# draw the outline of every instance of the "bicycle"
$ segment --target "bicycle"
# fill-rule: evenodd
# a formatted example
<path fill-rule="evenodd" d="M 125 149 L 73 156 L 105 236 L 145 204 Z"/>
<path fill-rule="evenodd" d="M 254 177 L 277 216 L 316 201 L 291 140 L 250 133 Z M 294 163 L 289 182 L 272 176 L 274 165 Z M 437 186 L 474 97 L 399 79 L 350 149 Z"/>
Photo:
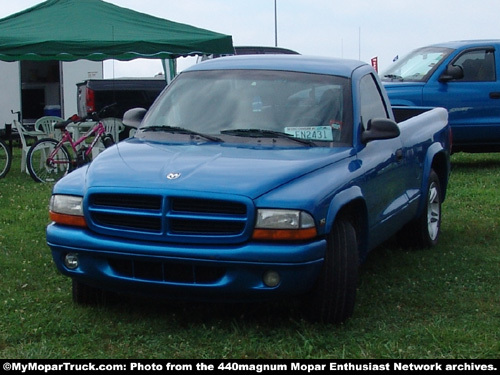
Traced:
<path fill-rule="evenodd" d="M 2 178 L 6 176 L 10 169 L 12 161 L 12 156 L 10 148 L 7 145 L 1 138 L 0 140 L 0 178 Z"/>
<path fill-rule="evenodd" d="M 54 129 L 60 129 L 62 133 L 62 137 L 60 141 L 52 138 L 46 138 L 38 140 L 30 149 L 27 156 L 27 168 L 31 177 L 37 182 L 55 182 L 75 169 L 80 167 L 90 162 L 92 149 L 101 138 L 105 148 L 115 144 L 111 134 L 107 134 L 104 126 L 98 115 L 95 113 L 84 118 L 74 115 L 67 120 L 54 124 Z M 75 141 L 72 136 L 71 132 L 65 128 L 72 123 L 83 123 L 89 118 L 97 122 L 94 126 Z M 74 161 L 65 144 L 69 144 L 75 156 Z M 82 145 L 88 138 L 94 136 L 94 138 L 90 144 Z"/>

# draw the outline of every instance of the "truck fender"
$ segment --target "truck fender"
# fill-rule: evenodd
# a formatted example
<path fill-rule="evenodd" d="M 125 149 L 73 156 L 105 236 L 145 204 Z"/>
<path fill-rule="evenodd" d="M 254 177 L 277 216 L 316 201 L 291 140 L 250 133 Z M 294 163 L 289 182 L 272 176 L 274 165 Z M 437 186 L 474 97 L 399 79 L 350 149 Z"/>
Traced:
<path fill-rule="evenodd" d="M 367 210 L 364 197 L 360 187 L 358 186 L 351 186 L 335 195 L 329 205 L 325 226 L 325 233 L 330 231 L 336 219 L 341 215 L 345 215 L 354 227 L 357 235 L 359 248 L 359 254 L 360 260 L 363 259 L 367 251 L 366 244 L 367 246 Z"/>

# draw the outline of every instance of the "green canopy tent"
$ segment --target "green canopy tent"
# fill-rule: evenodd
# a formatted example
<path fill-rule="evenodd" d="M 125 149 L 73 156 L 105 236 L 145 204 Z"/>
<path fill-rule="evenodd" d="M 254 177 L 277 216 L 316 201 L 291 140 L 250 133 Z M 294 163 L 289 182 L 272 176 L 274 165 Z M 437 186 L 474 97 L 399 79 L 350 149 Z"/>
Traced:
<path fill-rule="evenodd" d="M 126 61 L 138 58 L 173 59 L 182 56 L 216 53 L 229 53 L 233 52 L 232 37 L 230 36 L 159 18 L 127 9 L 99 0 L 48 0 L 35 6 L 0 20 L 0 60 L 7 61 L 33 60 L 38 61 L 48 60 L 71 61 L 83 59 L 98 61 L 109 59 Z"/>
<path fill-rule="evenodd" d="M 82 81 L 80 76 L 87 71 L 62 77 L 67 66 L 86 66 L 90 65 L 70 63 L 100 62 L 109 59 L 127 61 L 141 58 L 162 60 L 166 81 L 175 74 L 175 62 L 177 57 L 216 53 L 230 53 L 234 51 L 231 36 L 163 19 L 121 7 L 99 0 L 47 0 L 23 11 L 11 15 L 0 20 L 0 103 L 3 109 L 0 113 L 0 133 L 4 125 L 12 122 L 13 113 L 18 113 L 26 124 L 44 114 L 44 106 L 60 105 L 62 115 L 70 115 L 76 112 L 76 85 L 72 85 L 74 80 Z M 43 73 L 40 79 L 33 69 Z M 10 62 L 19 62 L 19 65 L 11 65 Z M 60 91 L 55 88 L 55 84 L 59 85 Z"/>

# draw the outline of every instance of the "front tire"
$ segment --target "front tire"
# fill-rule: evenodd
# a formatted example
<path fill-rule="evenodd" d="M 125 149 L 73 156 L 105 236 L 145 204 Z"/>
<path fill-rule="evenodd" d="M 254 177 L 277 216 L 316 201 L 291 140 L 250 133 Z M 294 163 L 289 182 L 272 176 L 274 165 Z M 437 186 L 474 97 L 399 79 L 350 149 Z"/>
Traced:
<path fill-rule="evenodd" d="M 325 323 L 331 323 L 338 324 L 343 322 L 349 318 L 353 313 L 354 309 L 358 279 L 358 244 L 355 230 L 352 224 L 346 220 L 340 217 L 335 223 L 331 231 L 327 236 L 327 248 L 322 271 L 312 291 L 305 299 L 305 312 L 309 319 Z"/>
<path fill-rule="evenodd" d="M 2 178 L 6 176 L 9 171 L 11 166 L 12 156 L 10 150 L 10 149 L 1 139 L 0 141 L 0 178 Z"/>
<path fill-rule="evenodd" d="M 51 153 L 55 149 L 59 142 L 54 139 L 47 138 L 37 141 L 30 149 L 27 156 L 27 168 L 32 178 L 37 182 L 56 182 L 71 171 L 71 157 L 64 145 L 60 146 L 53 158 L 53 162 L 47 159 Z"/>

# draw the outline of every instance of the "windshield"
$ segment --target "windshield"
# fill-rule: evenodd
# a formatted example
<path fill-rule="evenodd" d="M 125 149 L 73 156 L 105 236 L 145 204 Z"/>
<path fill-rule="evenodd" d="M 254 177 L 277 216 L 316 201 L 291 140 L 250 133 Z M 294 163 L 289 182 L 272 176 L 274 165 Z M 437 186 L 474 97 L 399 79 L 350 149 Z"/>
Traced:
<path fill-rule="evenodd" d="M 393 64 L 385 71 L 381 75 L 382 81 L 391 81 L 396 80 L 401 81 L 426 82 L 432 73 L 440 64 L 452 51 L 452 49 L 440 47 L 423 47 L 412 52 L 403 58 L 397 61 Z"/>
<path fill-rule="evenodd" d="M 144 133 L 156 133 L 160 131 L 202 135 L 225 142 L 236 141 L 242 138 L 271 138 L 295 143 L 299 145 L 317 145 L 328 146 L 337 143 L 351 143 L 351 106 L 348 79 L 335 76 L 282 71 L 246 70 L 187 71 L 176 78 L 151 109 L 145 118 L 140 129 Z"/>

